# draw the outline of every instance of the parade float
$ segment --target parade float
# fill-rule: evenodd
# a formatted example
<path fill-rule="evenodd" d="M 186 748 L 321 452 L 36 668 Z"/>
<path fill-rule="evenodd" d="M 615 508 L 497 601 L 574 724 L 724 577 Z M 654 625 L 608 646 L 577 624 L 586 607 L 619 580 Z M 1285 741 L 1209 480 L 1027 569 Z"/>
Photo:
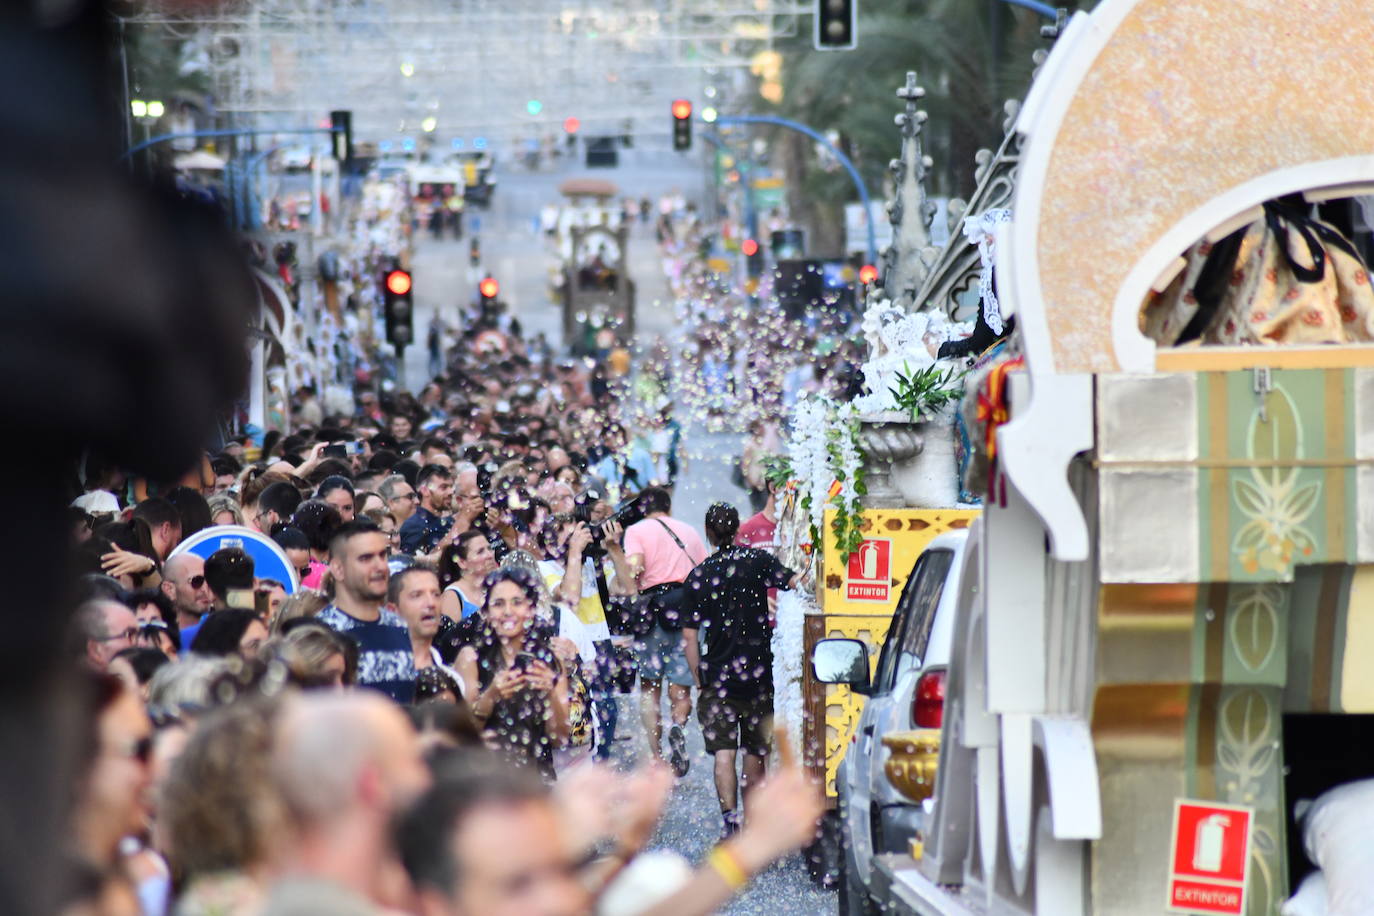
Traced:
<path fill-rule="evenodd" d="M 910 173 L 900 178 L 898 241 L 887 263 L 886 294 L 900 310 L 968 319 L 967 291 L 976 285 L 995 347 L 974 359 L 960 412 L 971 449 L 963 480 L 985 500 L 975 519 L 916 501 L 901 488 L 911 456 L 959 425 L 905 423 L 836 406 L 831 441 L 859 443 L 851 477 L 889 482 L 909 508 L 863 505 L 863 492 L 831 491 L 806 638 L 854 635 L 876 648 L 885 634 L 885 604 L 854 614 L 845 604 L 869 539 L 925 525 L 910 542 L 893 541 L 888 595 L 899 592 L 916 542 L 941 521 L 967 524 L 941 729 L 888 742 L 896 780 L 919 770 L 927 784 L 923 824 L 907 852 L 873 856 L 862 910 L 880 905 L 884 912 L 1093 914 L 1362 912 L 1368 904 L 1368 811 L 1374 740 L 1374 398 L 1374 299 L 1364 259 L 1374 178 L 1374 24 L 1355 0 L 1314 0 L 1299 7 L 1212 0 L 1108 0 L 1066 22 L 997 154 L 988 154 L 968 215 L 992 245 L 957 240 L 938 253 L 900 241 L 912 214 Z M 832 777 L 862 698 L 805 674 L 808 734 Z M 980 285 L 984 249 L 994 262 L 995 284 Z M 804 490 L 825 474 L 794 466 Z M 908 133 L 901 167 L 921 162 Z"/>

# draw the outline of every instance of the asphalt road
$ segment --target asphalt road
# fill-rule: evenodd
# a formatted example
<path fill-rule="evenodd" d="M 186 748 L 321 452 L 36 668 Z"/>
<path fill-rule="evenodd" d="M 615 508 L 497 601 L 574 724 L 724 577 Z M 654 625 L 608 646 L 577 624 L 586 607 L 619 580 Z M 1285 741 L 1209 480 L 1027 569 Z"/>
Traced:
<path fill-rule="evenodd" d="M 415 284 L 416 336 L 423 341 L 435 308 L 450 322 L 456 319 L 458 303 L 471 300 L 482 273 L 489 273 L 501 283 L 503 296 L 529 335 L 543 331 L 551 342 L 561 342 L 561 314 L 548 297 L 548 269 L 553 260 L 537 230 L 538 210 L 548 202 L 558 202 L 557 185 L 566 178 L 591 173 L 575 166 L 544 173 L 498 172 L 499 184 L 490 211 L 470 211 L 465 218 L 465 238 L 435 241 L 426 235 L 417 241 L 412 264 Z M 652 846 L 673 850 L 698 863 L 719 838 L 720 818 L 713 785 L 711 761 L 704 752 L 700 731 L 693 717 L 687 732 L 692 769 L 676 786 Z M 713 500 L 730 500 L 747 516 L 748 506 L 744 492 L 730 482 L 730 468 L 743 445 L 739 432 L 710 432 L 695 426 L 687 430 L 688 470 L 676 489 L 673 515 L 701 528 L 706 509 Z M 721 913 L 757 916 L 807 916 L 836 913 L 835 893 L 817 889 L 809 879 L 800 855 L 793 855 L 762 874 Z M 629 266 L 638 288 L 638 328 L 641 340 L 661 335 L 673 345 L 679 333 L 651 226 L 636 224 L 631 234 Z M 667 161 L 633 164 L 614 170 L 596 170 L 595 176 L 616 182 L 624 196 L 652 198 L 680 189 L 690 201 L 700 197 L 701 173 L 699 165 L 675 157 Z M 620 733 L 634 736 L 616 747 L 620 765 L 630 766 L 647 754 L 647 743 L 638 724 L 637 697 L 621 697 Z M 427 357 L 422 345 L 408 349 L 405 379 L 411 390 L 418 390 L 427 377 Z M 468 243 L 474 230 L 481 237 L 482 271 L 472 271 L 468 264 Z"/>

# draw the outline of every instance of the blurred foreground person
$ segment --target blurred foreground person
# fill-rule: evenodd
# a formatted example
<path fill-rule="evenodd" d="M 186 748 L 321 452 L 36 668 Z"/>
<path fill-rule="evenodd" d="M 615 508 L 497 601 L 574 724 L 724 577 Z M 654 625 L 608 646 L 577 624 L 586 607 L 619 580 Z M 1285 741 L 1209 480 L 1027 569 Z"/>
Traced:
<path fill-rule="evenodd" d="M 175 760 L 161 789 L 159 813 L 168 859 L 181 890 L 175 911 L 178 916 L 252 916 L 260 907 L 271 866 L 282 841 L 285 816 L 280 798 L 269 776 L 277 704 L 267 701 L 241 700 L 207 714 L 197 725 L 180 755 Z"/>
<path fill-rule="evenodd" d="M 286 701 L 279 716 L 273 742 L 271 770 L 291 822 L 278 863 L 280 876 L 270 891 L 261 916 L 348 916 L 379 913 L 381 905 L 394 903 L 396 859 L 391 844 L 391 818 L 425 789 L 429 781 L 414 728 L 396 705 L 375 694 L 363 691 L 352 693 L 313 692 Z"/>
<path fill-rule="evenodd" d="M 548 789 L 534 771 L 522 767 L 490 766 L 439 781 L 416 802 L 399 826 L 401 858 L 414 884 L 421 916 L 579 916 L 590 912 L 590 897 L 578 878 L 558 811 Z"/>
<path fill-rule="evenodd" d="M 148 760 L 151 747 L 152 726 L 137 693 L 128 689 L 117 677 L 99 673 L 88 680 L 94 717 L 82 775 L 77 787 L 74 824 L 67 835 L 78 867 L 69 913 L 136 914 L 139 909 L 134 885 L 120 853 L 121 840 L 142 830 L 145 820 L 144 794 L 149 782 Z"/>
<path fill-rule="evenodd" d="M 695 871 L 672 852 L 645 851 L 674 782 L 670 770 L 659 762 L 627 775 L 597 766 L 581 768 L 550 790 L 531 768 L 513 768 L 487 751 L 459 750 L 437 762 L 435 784 L 397 821 L 397 847 L 415 890 L 415 909 L 422 916 L 579 916 L 593 912 L 607 916 L 704 916 L 717 910 L 764 868 L 813 839 L 823 804 L 819 788 L 795 762 L 783 741 L 783 767 L 770 780 L 750 790 L 751 805 L 771 814 L 750 822 L 737 836 L 714 848 Z M 596 849 L 609 847 L 608 854 L 594 855 Z"/>

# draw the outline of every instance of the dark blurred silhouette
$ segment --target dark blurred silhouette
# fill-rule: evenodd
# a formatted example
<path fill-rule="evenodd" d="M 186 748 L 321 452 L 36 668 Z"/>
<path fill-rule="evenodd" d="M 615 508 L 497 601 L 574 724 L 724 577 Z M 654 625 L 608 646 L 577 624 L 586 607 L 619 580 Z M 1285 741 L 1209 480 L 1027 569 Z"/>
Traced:
<path fill-rule="evenodd" d="M 245 387 L 247 360 L 243 334 L 255 299 L 252 283 L 220 215 L 163 187 L 137 187 L 120 155 L 123 81 L 110 11 L 102 2 L 11 0 L 0 8 L 0 272 L 0 422 L 6 432 L 9 465 L 0 485 L 6 525 L 0 526 L 0 551 L 15 574 L 3 605 L 12 622 L 0 647 L 0 908 L 8 916 L 55 913 L 71 884 L 65 858 L 75 739 L 89 719 L 70 683 L 65 635 L 71 607 L 66 570 L 68 471 L 87 448 L 149 479 L 174 480 L 195 464 L 218 416 Z"/>

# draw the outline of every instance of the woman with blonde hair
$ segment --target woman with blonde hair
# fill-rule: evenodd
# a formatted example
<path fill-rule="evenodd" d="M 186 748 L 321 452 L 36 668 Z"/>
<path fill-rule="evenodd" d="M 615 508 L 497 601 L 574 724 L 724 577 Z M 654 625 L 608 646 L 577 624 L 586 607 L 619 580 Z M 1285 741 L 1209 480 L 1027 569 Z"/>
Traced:
<path fill-rule="evenodd" d="M 212 525 L 245 525 L 244 515 L 238 501 L 226 494 L 220 494 L 209 498 L 208 503 Z"/>
<path fill-rule="evenodd" d="M 323 591 L 301 587 L 283 602 L 277 614 L 269 623 L 269 629 L 273 636 L 281 634 L 282 628 L 288 621 L 303 617 L 313 617 L 329 603 L 329 599 Z"/>
<path fill-rule="evenodd" d="M 262 645 L 258 655 L 270 664 L 275 660 L 284 665 L 288 682 L 304 689 L 319 689 L 342 688 L 356 682 L 356 653 L 351 653 L 347 639 L 323 624 L 308 618 L 296 618 L 301 621 Z"/>

